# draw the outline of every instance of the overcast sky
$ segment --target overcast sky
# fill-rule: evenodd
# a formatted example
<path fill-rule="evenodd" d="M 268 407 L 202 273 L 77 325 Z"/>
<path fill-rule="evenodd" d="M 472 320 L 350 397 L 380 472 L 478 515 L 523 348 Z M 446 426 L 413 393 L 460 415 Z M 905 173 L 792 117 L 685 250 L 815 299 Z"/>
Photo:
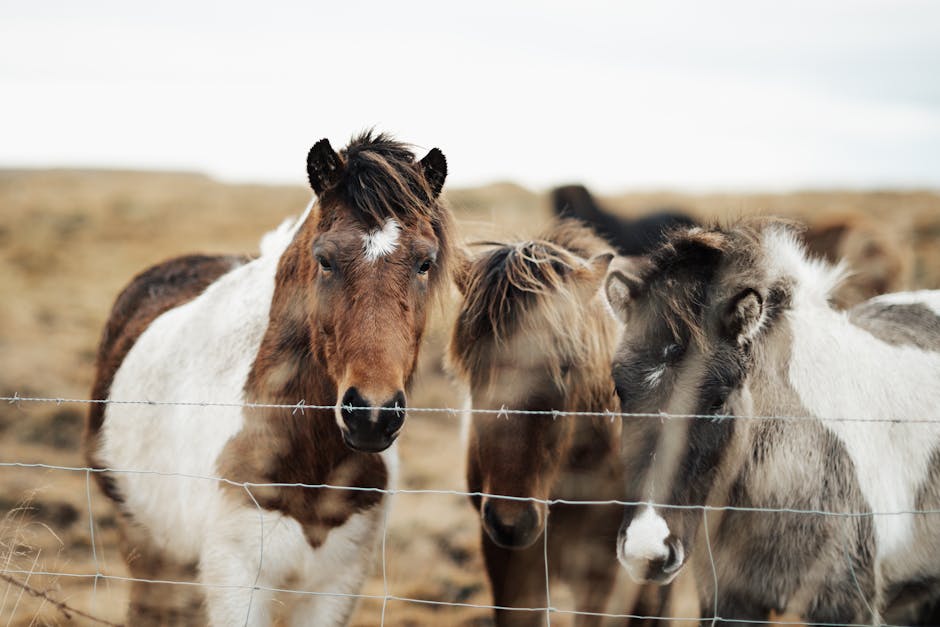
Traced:
<path fill-rule="evenodd" d="M 940 3 L 923 0 L 656 2 L 331 2 L 201 3 L 173 0 L 147 3 L 82 1 L 4 2 L 0 24 L 0 166 L 60 166 L 195 169 L 229 181 L 304 182 L 306 150 L 322 136 L 338 146 L 363 127 L 375 126 L 424 148 L 439 146 L 449 159 L 452 186 L 509 179 L 536 188 L 579 179 L 608 192 L 636 188 L 744 188 L 940 186 Z"/>

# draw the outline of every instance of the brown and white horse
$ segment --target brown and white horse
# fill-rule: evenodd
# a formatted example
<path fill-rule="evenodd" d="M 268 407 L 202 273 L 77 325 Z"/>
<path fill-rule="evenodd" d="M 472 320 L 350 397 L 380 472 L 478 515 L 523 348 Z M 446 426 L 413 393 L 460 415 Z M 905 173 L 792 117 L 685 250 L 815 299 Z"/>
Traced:
<path fill-rule="evenodd" d="M 607 500 L 620 498 L 623 480 L 618 451 L 618 425 L 607 418 L 529 415 L 514 410 L 602 411 L 616 409 L 616 398 L 610 376 L 610 364 L 620 325 L 610 312 L 599 289 L 613 256 L 609 246 L 574 221 L 558 224 L 538 239 L 495 245 L 477 255 L 456 273 L 463 297 L 449 348 L 450 369 L 469 391 L 469 402 L 473 409 L 507 410 L 503 413 L 475 413 L 464 416 L 468 442 L 467 477 L 469 491 L 489 494 L 471 499 L 481 515 L 483 551 L 495 605 L 506 607 L 547 607 L 542 534 L 548 526 L 548 558 L 553 580 L 570 585 L 579 611 L 603 612 L 619 569 L 611 551 L 621 517 L 619 507 L 552 504 L 550 520 L 546 499 Z M 497 609 L 497 625 L 541 625 L 545 620 L 543 613 Z M 598 617 L 579 617 L 578 625 L 598 624 Z M 502 499 L 490 494 L 516 498 Z"/>
<path fill-rule="evenodd" d="M 623 412 L 693 414 L 700 418 L 625 418 L 623 433 L 630 501 L 618 543 L 618 555 L 631 576 L 642 581 L 670 582 L 690 557 L 699 581 L 703 615 L 757 625 L 772 612 L 796 615 L 811 623 L 877 623 L 893 605 L 935 593 L 940 576 L 940 517 L 909 512 L 940 509 L 940 292 L 897 293 L 876 298 L 843 313 L 828 302 L 842 271 L 807 256 L 793 231 L 777 221 L 742 222 L 730 228 L 691 229 L 673 234 L 638 281 L 612 272 L 606 293 L 627 324 L 613 367 Z"/>
<path fill-rule="evenodd" d="M 307 173 L 317 199 L 300 219 L 265 237 L 258 259 L 189 256 L 161 264 L 136 277 L 117 299 L 100 344 L 94 393 L 96 399 L 185 401 L 196 405 L 94 405 L 90 413 L 84 442 L 91 466 L 132 471 L 99 473 L 100 484 L 121 513 L 124 554 L 132 576 L 143 579 L 160 578 L 163 573 L 193 577 L 206 588 L 208 619 L 212 625 L 267 625 L 272 621 L 272 589 L 288 588 L 327 594 L 294 596 L 288 605 L 290 625 L 344 625 L 372 559 L 387 500 L 377 489 L 394 487 L 397 458 L 393 444 L 405 420 L 405 393 L 413 374 L 430 301 L 449 277 L 451 214 L 438 200 L 446 174 L 445 156 L 436 148 L 418 162 L 408 147 L 384 135 L 364 133 L 337 154 L 325 138 L 311 148 Z M 130 624 L 177 623 L 186 608 L 169 592 L 137 582 L 131 595 Z M 299 404 L 330 406 L 329 411 L 240 406 L 244 404 Z M 330 484 L 367 490 L 307 489 L 290 484 Z M 221 477 L 235 484 L 199 477 Z"/>

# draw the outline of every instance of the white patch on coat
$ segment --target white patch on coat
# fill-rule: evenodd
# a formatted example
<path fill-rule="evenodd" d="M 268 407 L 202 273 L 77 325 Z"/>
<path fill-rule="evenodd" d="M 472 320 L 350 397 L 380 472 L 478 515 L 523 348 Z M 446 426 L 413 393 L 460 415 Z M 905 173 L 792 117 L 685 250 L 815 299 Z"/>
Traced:
<path fill-rule="evenodd" d="M 155 545 L 171 559 L 182 562 L 199 561 L 201 581 L 208 584 L 252 585 L 258 570 L 260 521 L 264 520 L 264 560 L 259 585 L 274 587 L 288 586 L 291 576 L 300 576 L 298 589 L 321 590 L 337 587 L 348 593 L 357 593 L 370 567 L 376 538 L 380 538 L 381 506 L 357 515 L 330 532 L 325 543 L 315 550 L 308 544 L 296 521 L 278 513 L 245 506 L 243 492 L 223 491 L 218 481 L 200 478 L 218 476 L 218 458 L 226 443 L 242 429 L 244 422 L 241 406 L 119 405 L 107 405 L 97 455 L 105 467 L 142 471 L 112 474 L 133 521 L 147 529 Z M 244 403 L 244 385 L 266 329 L 279 258 L 303 222 L 303 218 L 290 226 L 281 225 L 262 245 L 262 256 L 225 274 L 193 300 L 162 314 L 142 333 L 114 376 L 110 397 L 115 400 L 171 400 L 217 403 Z M 208 608 L 214 624 L 245 624 L 248 595 L 244 589 L 211 589 Z M 341 601 L 319 600 L 316 615 L 332 606 L 319 624 L 337 624 L 346 614 Z M 250 625 L 267 624 L 265 594 L 256 590 Z M 389 471 L 389 488 L 397 478 L 397 450 L 394 446 L 381 455 Z M 168 476 L 178 473 L 193 477 Z"/>
<path fill-rule="evenodd" d="M 940 354 L 905 345 L 890 345 L 850 323 L 846 315 L 823 306 L 804 304 L 788 313 L 793 337 L 789 379 L 804 406 L 843 442 L 854 464 L 861 490 L 873 512 L 895 512 L 915 509 L 917 494 L 927 479 L 931 457 L 940 443 Z M 913 540 L 914 522 L 911 515 L 881 515 L 874 517 L 878 561 L 889 561 L 903 553 Z M 891 571 L 904 572 L 903 564 L 898 564 Z M 930 298 L 940 298 L 940 292 Z"/>
<path fill-rule="evenodd" d="M 919 291 L 903 292 L 882 295 L 874 298 L 868 302 L 903 305 L 921 304 L 932 310 L 936 315 L 940 316 L 940 290 L 917 290 Z"/>
<path fill-rule="evenodd" d="M 763 245 L 768 257 L 768 270 L 771 274 L 767 281 L 772 281 L 784 277 L 795 280 L 794 305 L 810 303 L 825 305 L 828 301 L 830 296 L 846 277 L 849 271 L 843 260 L 834 266 L 823 260 L 808 257 L 804 247 L 791 230 L 781 227 L 768 229 L 763 235 Z"/>
<path fill-rule="evenodd" d="M 332 530 L 325 543 L 315 549 L 310 546 L 300 524 L 294 519 L 279 512 L 266 510 L 260 513 L 257 508 L 229 499 L 219 502 L 222 508 L 211 513 L 216 523 L 203 548 L 200 569 L 201 580 L 217 585 L 205 588 L 210 625 L 234 625 L 267 626 L 273 623 L 272 609 L 283 606 L 291 625 L 343 625 L 356 601 L 355 597 L 333 596 L 278 595 L 264 590 L 255 590 L 252 595 L 246 588 L 256 585 L 262 588 L 284 588 L 284 582 L 290 582 L 290 588 L 342 595 L 357 594 L 371 569 L 375 549 L 381 538 L 386 504 L 353 515 L 342 525 Z M 259 575 L 258 561 L 263 554 L 263 565 Z"/>
<path fill-rule="evenodd" d="M 382 229 L 377 229 L 368 234 L 362 235 L 365 258 L 369 261 L 374 261 L 379 258 L 392 253 L 397 246 L 401 228 L 396 219 L 392 218 L 385 223 Z"/>
<path fill-rule="evenodd" d="M 665 541 L 670 534 L 668 524 L 654 509 L 651 505 L 647 505 L 642 510 L 631 522 L 626 531 L 623 543 L 618 548 L 618 558 L 633 580 L 640 582 L 645 582 L 650 561 L 667 558 L 669 554 L 669 549 Z"/>

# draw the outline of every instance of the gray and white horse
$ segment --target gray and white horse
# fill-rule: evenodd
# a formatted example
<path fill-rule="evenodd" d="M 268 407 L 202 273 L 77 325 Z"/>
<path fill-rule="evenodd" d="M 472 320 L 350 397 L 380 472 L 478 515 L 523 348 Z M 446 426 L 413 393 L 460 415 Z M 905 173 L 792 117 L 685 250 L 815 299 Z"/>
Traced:
<path fill-rule="evenodd" d="M 605 287 L 610 301 L 627 326 L 613 365 L 622 411 L 698 415 L 705 418 L 625 418 L 623 439 L 628 466 L 628 499 L 641 505 L 628 506 L 616 547 L 621 563 L 636 580 L 668 583 L 691 559 L 699 586 L 703 614 L 746 623 L 766 621 L 771 612 L 797 615 L 809 623 L 875 623 L 889 607 L 940 590 L 940 516 L 910 512 L 940 509 L 940 291 L 891 294 L 868 301 L 845 313 L 831 308 L 828 297 L 842 270 L 808 258 L 792 230 L 776 221 L 750 221 L 727 228 L 694 228 L 673 233 L 639 281 L 612 272 Z"/>

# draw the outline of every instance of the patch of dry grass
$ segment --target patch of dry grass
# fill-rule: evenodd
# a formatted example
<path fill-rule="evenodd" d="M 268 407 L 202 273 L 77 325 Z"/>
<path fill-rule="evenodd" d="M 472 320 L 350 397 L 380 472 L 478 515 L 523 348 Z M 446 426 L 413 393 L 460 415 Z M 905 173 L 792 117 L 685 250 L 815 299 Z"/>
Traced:
<path fill-rule="evenodd" d="M 191 174 L 71 171 L 19 172 L 0 171 L 0 392 L 84 398 L 89 394 L 96 340 L 115 296 L 134 274 L 168 257 L 189 252 L 252 252 L 263 232 L 302 210 L 310 197 L 305 188 L 223 184 Z M 643 193 L 601 199 L 627 216 L 660 207 L 677 207 L 705 219 L 767 212 L 813 220 L 837 212 L 862 213 L 911 249 L 913 256 L 911 287 L 940 287 L 940 196 L 927 192 L 887 192 L 865 193 L 832 191 L 788 194 L 698 195 Z M 461 497 L 401 495 L 393 509 L 388 534 L 387 571 L 390 592 L 399 596 L 485 604 L 490 602 L 479 550 L 479 527 L 472 508 Z M 94 574 L 84 473 L 4 468 L 0 470 L 0 526 L 0 560 L 27 569 Z M 82 466 L 77 439 L 85 406 L 0 405 L 0 459 Z M 463 237 L 468 240 L 533 234 L 549 220 L 547 198 L 510 183 L 448 192 Z M 462 489 L 464 485 L 459 426 L 452 415 L 413 414 L 400 440 L 404 487 Z M 440 364 L 453 313 L 446 303 L 430 323 L 411 400 L 413 406 L 457 406 L 459 400 Z M 57 599 L 113 622 L 122 622 L 127 588 L 120 582 L 99 582 L 96 590 L 88 579 L 30 577 L 29 582 L 42 591 L 53 585 Z M 486 610 L 434 607 L 395 602 L 387 606 L 386 625 L 489 624 Z M 124 575 L 112 511 L 94 487 L 91 494 L 98 562 L 103 572 Z M 0 611 L 13 625 L 54 624 L 62 616 L 39 600 L 10 589 Z M 353 620 L 354 625 L 376 625 L 382 603 L 363 602 Z M 383 595 L 382 571 L 377 568 L 364 593 Z M 32 493 L 29 510 L 20 505 Z"/>

